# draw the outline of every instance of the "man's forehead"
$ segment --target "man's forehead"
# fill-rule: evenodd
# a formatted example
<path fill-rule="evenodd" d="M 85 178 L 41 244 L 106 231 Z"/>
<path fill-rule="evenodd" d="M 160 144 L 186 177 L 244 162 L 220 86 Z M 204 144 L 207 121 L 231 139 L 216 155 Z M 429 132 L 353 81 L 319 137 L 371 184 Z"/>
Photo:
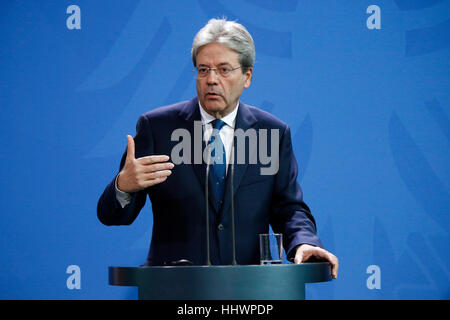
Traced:
<path fill-rule="evenodd" d="M 200 47 L 197 52 L 197 58 L 200 56 L 225 56 L 223 55 L 230 56 L 238 56 L 239 54 L 237 51 L 229 47 L 216 42 L 213 42 Z"/>
<path fill-rule="evenodd" d="M 239 62 L 239 55 L 236 51 L 225 46 L 217 43 L 211 43 L 200 48 L 197 54 L 196 59 L 198 66 L 202 65 L 207 66 L 213 65 L 216 66 L 233 65 Z"/>

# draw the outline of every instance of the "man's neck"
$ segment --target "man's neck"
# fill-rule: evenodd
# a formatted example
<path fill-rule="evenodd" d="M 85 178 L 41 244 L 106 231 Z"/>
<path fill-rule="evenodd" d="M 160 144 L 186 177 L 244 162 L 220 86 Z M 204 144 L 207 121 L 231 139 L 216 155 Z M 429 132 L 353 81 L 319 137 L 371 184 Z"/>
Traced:
<path fill-rule="evenodd" d="M 216 117 L 210 113 L 207 112 L 203 107 L 199 101 L 198 103 L 203 124 L 208 123 L 215 119 L 221 119 L 227 123 L 230 127 L 234 128 L 234 126 L 238 109 L 239 105 L 239 100 L 235 108 L 230 112 L 225 115 L 221 115 L 221 117 L 220 118 Z"/>

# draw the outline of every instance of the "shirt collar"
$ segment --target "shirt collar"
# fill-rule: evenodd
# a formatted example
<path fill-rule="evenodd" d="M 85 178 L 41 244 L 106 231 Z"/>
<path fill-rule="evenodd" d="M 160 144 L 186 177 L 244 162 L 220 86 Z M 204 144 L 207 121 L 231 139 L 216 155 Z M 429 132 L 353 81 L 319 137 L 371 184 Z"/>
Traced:
<path fill-rule="evenodd" d="M 230 114 L 220 119 L 223 121 L 229 126 L 234 129 L 236 120 L 236 117 L 239 105 L 239 100 L 236 107 Z M 202 124 L 204 125 L 209 123 L 216 119 L 215 118 L 204 110 L 199 101 L 199 103 L 198 101 L 201 116 Z"/>

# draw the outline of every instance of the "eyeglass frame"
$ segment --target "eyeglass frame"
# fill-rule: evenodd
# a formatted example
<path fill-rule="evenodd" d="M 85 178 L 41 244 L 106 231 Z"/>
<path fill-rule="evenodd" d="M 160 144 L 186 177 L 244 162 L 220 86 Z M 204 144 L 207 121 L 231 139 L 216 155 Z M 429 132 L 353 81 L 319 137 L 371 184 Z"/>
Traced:
<path fill-rule="evenodd" d="M 203 67 L 197 67 L 191 71 L 195 72 L 193 73 L 197 72 L 197 77 L 202 78 L 204 78 L 208 76 L 213 69 L 217 76 L 220 76 L 224 78 L 228 77 L 232 71 L 242 68 L 242 66 L 236 67 L 237 68 L 228 67 L 224 67 L 214 68 L 206 67 L 201 66 Z M 230 69 L 225 73 L 227 74 L 222 74 L 220 71 L 220 69 Z M 200 69 L 206 69 L 206 74 L 202 75 L 200 73 Z"/>

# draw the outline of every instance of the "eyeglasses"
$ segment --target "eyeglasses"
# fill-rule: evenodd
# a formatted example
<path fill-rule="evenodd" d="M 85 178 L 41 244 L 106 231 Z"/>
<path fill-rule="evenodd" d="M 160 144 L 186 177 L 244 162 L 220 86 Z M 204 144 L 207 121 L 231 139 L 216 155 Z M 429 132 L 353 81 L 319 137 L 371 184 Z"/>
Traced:
<path fill-rule="evenodd" d="M 221 67 L 217 68 L 201 67 L 196 68 L 197 74 L 198 77 L 201 78 L 208 76 L 212 69 L 213 70 L 214 70 L 216 74 L 222 77 L 226 77 L 230 75 L 232 71 L 242 68 L 240 66 L 235 68 L 229 67 Z M 196 71 L 194 70 L 193 70 L 194 72 Z"/>

